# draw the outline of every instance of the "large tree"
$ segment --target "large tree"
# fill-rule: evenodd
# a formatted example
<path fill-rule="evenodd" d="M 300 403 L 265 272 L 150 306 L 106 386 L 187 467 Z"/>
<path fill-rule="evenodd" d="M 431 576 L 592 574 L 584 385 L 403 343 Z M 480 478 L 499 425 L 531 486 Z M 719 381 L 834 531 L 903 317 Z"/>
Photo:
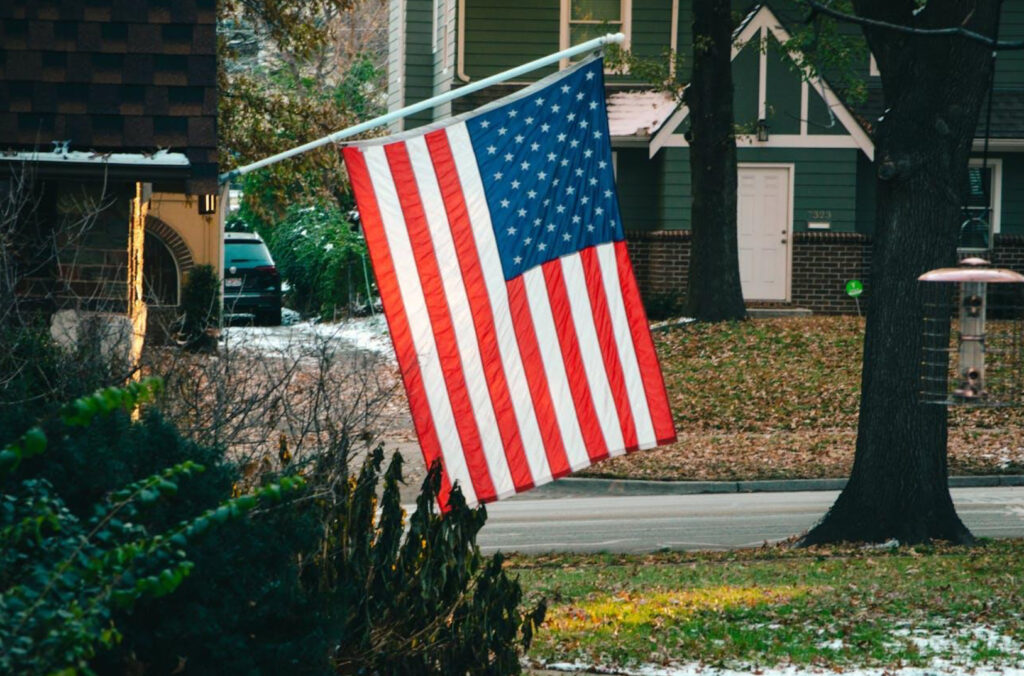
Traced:
<path fill-rule="evenodd" d="M 946 408 L 918 403 L 918 364 L 920 355 L 922 299 L 917 277 L 925 271 L 954 263 L 968 161 L 979 115 L 991 87 L 992 67 L 991 48 L 962 34 L 938 35 L 929 30 L 962 27 L 988 37 L 997 33 L 999 0 L 852 0 L 857 17 L 895 26 L 864 25 L 862 29 L 880 70 L 886 111 L 875 129 L 875 167 L 877 174 L 877 201 L 872 261 L 871 295 L 865 335 L 859 427 L 854 464 L 848 484 L 823 520 L 804 537 L 803 544 L 843 541 L 881 541 L 894 538 L 905 544 L 939 539 L 968 544 L 973 538 L 956 514 L 948 486 Z"/>
<path fill-rule="evenodd" d="M 689 146 L 692 189 L 691 224 L 691 252 L 689 264 L 687 311 L 691 316 L 704 321 L 718 321 L 746 318 L 739 271 L 737 235 L 737 168 L 731 63 L 733 21 L 730 0 L 693 0 L 693 63 L 691 80 L 684 94 L 691 122 Z"/>
<path fill-rule="evenodd" d="M 299 3 L 289 0 L 223 0 L 218 3 L 219 69 L 219 132 L 221 169 L 229 170 L 309 142 L 379 113 L 383 102 L 387 4 L 376 0 L 309 0 Z M 343 209 L 351 208 L 346 181 L 337 180 L 345 171 L 336 148 L 327 146 L 250 174 L 244 182 L 246 210 L 261 221 L 273 222 L 282 218 L 288 205 L 314 201 L 339 204 Z"/>

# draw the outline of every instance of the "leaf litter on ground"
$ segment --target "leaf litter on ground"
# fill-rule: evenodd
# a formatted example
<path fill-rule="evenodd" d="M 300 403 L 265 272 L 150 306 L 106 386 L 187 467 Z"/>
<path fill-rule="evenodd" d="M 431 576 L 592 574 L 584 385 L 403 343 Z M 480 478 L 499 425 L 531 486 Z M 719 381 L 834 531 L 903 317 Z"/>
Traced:
<path fill-rule="evenodd" d="M 848 477 L 855 449 L 862 360 L 864 319 L 847 316 L 815 316 L 791 318 L 756 319 L 740 322 L 682 324 L 654 334 L 679 439 L 674 444 L 605 461 L 587 470 L 585 475 L 655 480 L 734 480 Z M 951 409 L 949 420 L 949 464 L 951 474 L 1024 474 L 1024 412 L 1017 408 L 968 410 Z"/>

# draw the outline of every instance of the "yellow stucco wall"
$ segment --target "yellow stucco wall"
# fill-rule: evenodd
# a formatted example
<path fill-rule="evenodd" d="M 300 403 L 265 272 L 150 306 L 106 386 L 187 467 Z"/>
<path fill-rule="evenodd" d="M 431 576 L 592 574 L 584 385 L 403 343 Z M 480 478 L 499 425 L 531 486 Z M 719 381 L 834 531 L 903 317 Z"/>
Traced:
<path fill-rule="evenodd" d="M 197 197 L 171 193 L 153 193 L 151 200 L 148 215 L 159 219 L 174 229 L 182 238 L 190 250 L 195 263 L 212 265 L 219 273 L 222 263 L 222 243 L 218 218 L 218 214 L 198 215 Z"/>

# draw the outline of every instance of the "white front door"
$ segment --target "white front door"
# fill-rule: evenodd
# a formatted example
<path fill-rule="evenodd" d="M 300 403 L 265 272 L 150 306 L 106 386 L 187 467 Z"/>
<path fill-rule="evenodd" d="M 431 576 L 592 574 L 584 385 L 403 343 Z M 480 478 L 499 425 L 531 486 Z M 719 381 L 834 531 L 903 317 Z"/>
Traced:
<path fill-rule="evenodd" d="M 789 279 L 789 249 L 791 221 L 790 167 L 745 165 L 738 168 L 738 243 L 740 275 L 744 300 L 788 301 Z"/>

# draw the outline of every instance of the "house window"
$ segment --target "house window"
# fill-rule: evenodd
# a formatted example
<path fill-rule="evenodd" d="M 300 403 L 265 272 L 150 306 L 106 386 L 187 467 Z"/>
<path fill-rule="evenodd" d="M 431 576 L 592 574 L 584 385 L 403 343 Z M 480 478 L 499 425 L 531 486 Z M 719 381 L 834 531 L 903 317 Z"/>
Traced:
<path fill-rule="evenodd" d="M 991 248 L 994 234 L 1000 232 L 1002 160 L 998 159 L 989 159 L 986 164 L 980 159 L 971 159 L 969 164 L 958 250 L 965 253 L 987 251 Z"/>
<path fill-rule="evenodd" d="M 621 32 L 627 37 L 622 45 L 623 49 L 629 49 L 630 33 L 630 20 L 632 0 L 561 0 L 561 48 L 564 49 L 604 35 L 608 33 Z"/>

